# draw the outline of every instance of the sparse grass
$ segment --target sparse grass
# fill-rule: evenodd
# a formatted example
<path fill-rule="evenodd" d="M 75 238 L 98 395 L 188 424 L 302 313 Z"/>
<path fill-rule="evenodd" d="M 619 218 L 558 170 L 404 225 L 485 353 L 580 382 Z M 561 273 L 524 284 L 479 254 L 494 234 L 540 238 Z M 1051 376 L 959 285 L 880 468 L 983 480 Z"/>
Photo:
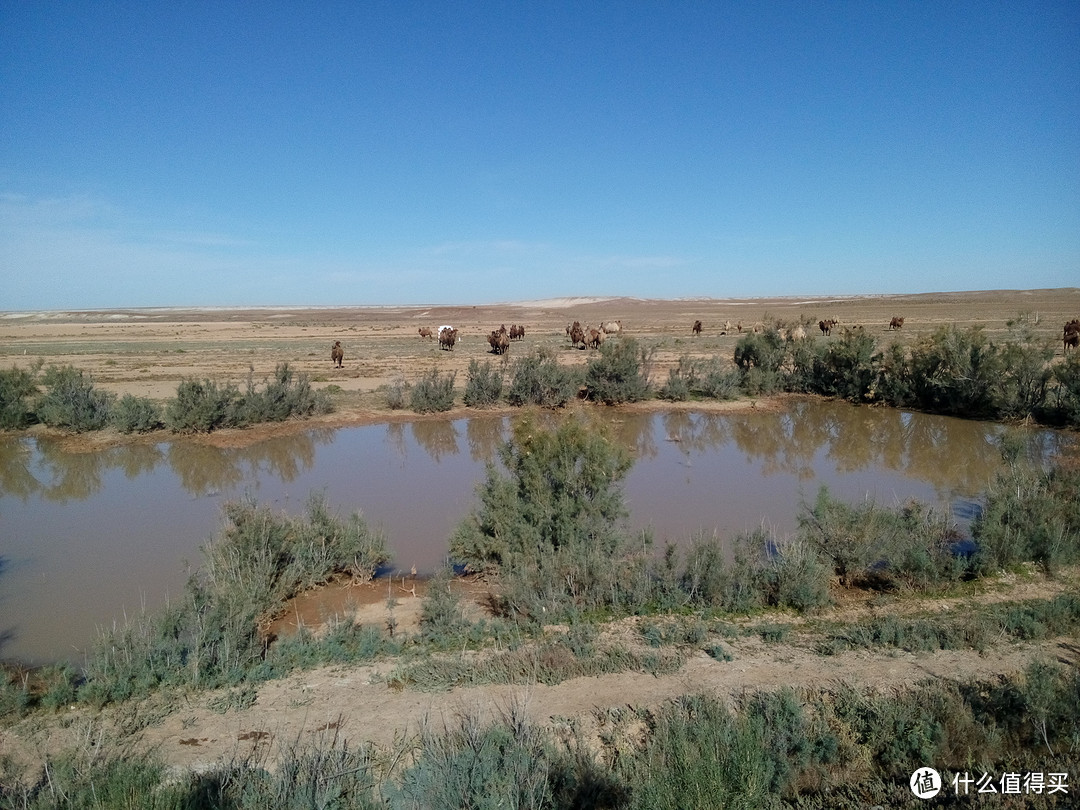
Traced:
<path fill-rule="evenodd" d="M 38 771 L 24 776 L 0 761 L 0 807 L 39 810 L 55 807 L 201 807 L 264 808 L 352 807 L 391 810 L 409 807 L 485 807 L 489 798 L 512 799 L 515 808 L 617 807 L 632 808 L 751 807 L 924 806 L 908 789 L 908 778 L 915 769 L 933 764 L 946 775 L 1039 771 L 1074 774 L 1080 761 L 1080 677 L 1073 668 L 1037 661 L 1020 674 L 992 681 L 923 683 L 900 689 L 859 689 L 844 685 L 748 692 L 729 705 L 714 696 L 691 694 L 650 709 L 623 708 L 596 714 L 600 734 L 588 739 L 573 727 L 555 730 L 530 722 L 525 702 L 512 702 L 485 717 L 473 710 L 444 725 L 425 724 L 413 742 L 401 741 L 386 749 L 349 747 L 340 720 L 326 723 L 324 731 L 284 744 L 273 759 L 255 753 L 188 775 L 170 773 L 153 755 L 135 754 L 94 726 L 78 731 L 73 747 L 50 753 Z M 1037 806 L 1071 806 L 1067 792 L 1059 802 L 1044 792 Z"/>
<path fill-rule="evenodd" d="M 835 654 L 846 650 L 881 647 L 889 647 L 911 651 L 972 648 L 981 651 L 1004 640 L 1031 641 L 1080 634 L 1080 596 L 1066 594 L 1047 600 L 1031 600 L 990 604 L 941 615 L 907 617 L 888 615 L 848 625 L 841 629 L 829 632 L 817 648 L 825 654 Z"/>
<path fill-rule="evenodd" d="M 681 666 L 683 657 L 676 651 L 640 652 L 618 644 L 583 643 L 571 635 L 548 638 L 504 652 L 488 652 L 480 654 L 449 654 L 429 655 L 401 664 L 386 678 L 393 687 L 407 687 L 424 691 L 436 691 L 459 687 L 498 684 L 526 685 L 536 683 L 553 685 L 572 678 L 630 671 L 638 671 L 656 675 L 670 674 Z"/>

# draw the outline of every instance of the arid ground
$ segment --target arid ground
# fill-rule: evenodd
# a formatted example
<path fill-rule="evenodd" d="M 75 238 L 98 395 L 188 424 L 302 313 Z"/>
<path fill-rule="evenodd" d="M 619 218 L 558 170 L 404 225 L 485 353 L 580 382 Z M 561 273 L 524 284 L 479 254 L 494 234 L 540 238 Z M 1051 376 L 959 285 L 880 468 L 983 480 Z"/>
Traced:
<path fill-rule="evenodd" d="M 511 345 L 508 361 L 544 344 L 565 363 L 585 363 L 590 352 L 571 348 L 564 332 L 568 323 L 621 320 L 623 332 L 657 349 L 654 381 L 666 378 L 666 368 L 684 354 L 731 356 L 741 328 L 779 320 L 792 327 L 801 322 L 821 339 L 817 321 L 835 317 L 842 328 L 862 326 L 882 342 L 911 342 L 945 324 L 981 325 L 992 338 L 1007 334 L 1009 321 L 1024 316 L 1061 351 L 1061 324 L 1080 315 L 1080 289 L 1070 289 L 808 299 L 646 301 L 627 299 L 579 299 L 471 307 L 274 309 L 174 309 L 0 314 L 0 364 L 27 366 L 37 361 L 74 364 L 105 390 L 166 400 L 185 377 L 245 384 L 249 372 L 260 382 L 281 361 L 310 376 L 317 388 L 332 386 L 336 412 L 318 420 L 321 425 L 343 425 L 412 417 L 387 410 L 378 388 L 400 377 L 411 381 L 432 368 L 457 372 L 460 390 L 470 358 L 503 362 L 488 352 L 485 333 L 503 323 L 525 325 L 526 338 Z M 531 716 L 548 725 L 575 722 L 597 734 L 611 709 L 655 704 L 682 694 L 709 692 L 731 697 L 743 691 L 785 685 L 817 689 L 839 681 L 890 689 L 927 678 L 974 679 L 1015 672 L 1037 658 L 1078 664 L 1080 645 L 1074 637 L 1024 645 L 1004 640 L 981 653 L 971 650 L 908 653 L 879 648 L 824 656 L 814 650 L 824 628 L 877 614 L 920 615 L 965 610 L 989 601 L 1050 596 L 1080 586 L 1075 570 L 1051 580 L 1036 573 L 978 583 L 947 599 L 856 595 L 836 589 L 836 606 L 823 615 L 747 617 L 747 626 L 765 620 L 791 626 L 785 641 L 768 643 L 755 633 L 724 640 L 733 660 L 719 662 L 699 650 L 689 650 L 679 671 L 663 676 L 632 673 L 575 679 L 558 684 L 460 688 L 436 693 L 392 689 L 385 678 L 395 662 L 307 671 L 261 686 L 253 704 L 222 709 L 221 695 L 197 693 L 113 708 L 100 715 L 80 706 L 44 719 L 38 716 L 0 732 L 0 753 L 37 762 L 41 753 L 59 746 L 89 746 L 110 728 L 135 747 L 153 747 L 177 767 L 198 767 L 310 738 L 333 729 L 354 744 L 367 740 L 386 745 L 418 731 L 423 722 L 452 723 L 457 714 L 470 711 L 497 712 L 514 700 L 527 701 Z M 399 633 L 416 627 L 421 593 L 383 584 L 353 586 L 361 621 L 386 626 L 388 589 L 395 598 Z M 212 434 L 206 441 L 241 444 L 275 431 L 307 429 L 309 421 Z M 463 338 L 451 353 L 418 336 L 419 327 L 458 326 Z M 631 618 L 609 626 L 604 633 L 629 645 L 643 644 Z M 344 369 L 332 368 L 329 348 L 339 339 L 345 348 Z M 110 434 L 72 439 L 91 449 L 98 443 L 129 439 Z M 893 315 L 906 318 L 901 331 L 887 328 Z M 690 335 L 695 319 L 704 322 L 701 336 Z"/>
<path fill-rule="evenodd" d="M 259 384 L 283 361 L 334 393 L 336 412 L 318 420 L 322 425 L 345 425 L 392 418 L 378 389 L 396 380 L 413 381 L 432 369 L 456 373 L 460 391 L 470 359 L 506 363 L 541 346 L 550 347 L 564 364 L 585 364 L 590 351 L 570 348 L 565 329 L 574 319 L 591 326 L 620 320 L 623 333 L 656 350 L 653 382 L 663 382 L 668 369 L 686 354 L 731 358 L 740 333 L 763 323 L 804 324 L 808 333 L 823 338 L 817 322 L 831 318 L 840 321 L 836 331 L 861 326 L 884 344 L 895 341 L 910 343 L 944 325 L 981 326 L 990 338 L 1006 336 L 1010 322 L 1024 317 L 1062 353 L 1061 325 L 1080 314 L 1080 287 L 1060 289 L 824 298 L 642 300 L 626 298 L 572 298 L 467 307 L 365 307 L 221 309 L 145 309 L 0 313 L 0 365 L 27 367 L 41 357 L 48 365 L 69 363 L 89 374 L 99 388 L 163 401 L 175 395 L 177 386 L 185 377 L 245 385 L 249 375 Z M 491 354 L 485 335 L 502 325 L 523 324 L 527 334 L 502 357 Z M 436 340 L 420 338 L 420 327 L 457 326 L 460 340 L 452 352 L 439 350 Z M 214 435 L 211 441 L 243 443 L 274 431 L 297 429 L 296 423 Z M 329 351 L 340 340 L 345 352 L 343 368 L 333 367 Z M 889 330 L 891 317 L 904 317 L 903 329 Z M 702 334 L 691 336 L 693 321 L 702 320 Z M 113 437 L 90 438 L 90 444 Z"/>

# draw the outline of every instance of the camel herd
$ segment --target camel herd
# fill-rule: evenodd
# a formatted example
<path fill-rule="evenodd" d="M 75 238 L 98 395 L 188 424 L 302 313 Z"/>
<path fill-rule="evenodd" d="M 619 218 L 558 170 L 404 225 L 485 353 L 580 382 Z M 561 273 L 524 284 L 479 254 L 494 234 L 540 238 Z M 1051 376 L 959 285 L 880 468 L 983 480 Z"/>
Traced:
<path fill-rule="evenodd" d="M 592 328 L 576 320 L 566 326 L 565 334 L 573 347 L 599 349 L 608 336 L 619 335 L 623 329 L 621 320 L 601 322 L 598 328 Z M 499 328 L 490 332 L 487 337 L 492 353 L 500 355 L 507 353 L 511 341 L 525 339 L 525 326 L 513 324 L 508 328 L 503 323 Z M 442 325 L 435 331 L 428 327 L 419 327 L 418 332 L 420 339 L 433 339 L 437 337 L 440 349 L 452 351 L 458 339 L 459 330 L 449 325 Z M 1080 345 L 1080 319 L 1073 318 L 1064 325 L 1062 337 L 1064 354 Z M 335 341 L 331 349 L 331 361 L 336 368 L 343 368 L 344 351 L 340 341 Z M 804 339 L 807 333 L 801 323 L 790 330 L 783 328 L 779 330 L 784 339 Z M 841 323 L 835 318 L 819 320 L 818 326 L 823 336 L 830 336 L 833 329 Z M 725 335 L 734 330 L 740 334 L 745 330 L 741 321 L 733 327 L 730 321 L 725 321 L 718 334 Z M 904 316 L 893 316 L 887 326 L 890 331 L 902 329 L 905 323 Z M 696 319 L 691 328 L 691 334 L 696 337 L 704 331 L 703 321 Z M 764 324 L 756 323 L 746 330 L 758 333 L 764 331 Z"/>

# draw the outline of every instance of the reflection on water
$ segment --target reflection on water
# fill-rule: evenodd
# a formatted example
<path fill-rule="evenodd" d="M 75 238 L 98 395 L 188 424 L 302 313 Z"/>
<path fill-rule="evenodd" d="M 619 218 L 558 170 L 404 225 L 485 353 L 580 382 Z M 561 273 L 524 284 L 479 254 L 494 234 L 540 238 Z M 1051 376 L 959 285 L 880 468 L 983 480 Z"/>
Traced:
<path fill-rule="evenodd" d="M 129 480 L 152 473 L 164 462 L 178 478 L 182 487 L 193 496 L 212 494 L 233 488 L 261 475 L 271 476 L 289 483 L 315 464 L 317 446 L 334 442 L 335 431 L 323 429 L 293 436 L 268 439 L 250 447 L 222 449 L 181 439 L 164 445 L 136 445 L 110 448 L 90 453 L 70 453 L 63 450 L 58 442 L 46 439 L 33 440 L 24 437 L 0 439 L 0 495 L 25 500 L 35 497 L 56 502 L 88 499 L 100 491 L 107 475 L 118 470 Z"/>
<path fill-rule="evenodd" d="M 66 454 L 56 442 L 15 436 L 0 441 L 0 656 L 34 661 L 79 658 L 99 627 L 143 606 L 153 610 L 183 589 L 186 561 L 198 565 L 201 544 L 220 527 L 222 502 L 248 494 L 276 507 L 298 513 L 312 490 L 324 492 L 332 508 L 343 514 L 361 510 L 370 524 L 386 529 L 397 566 L 431 572 L 442 563 L 450 533 L 475 502 L 475 487 L 510 429 L 508 417 L 482 416 L 466 420 L 428 420 L 336 430 L 319 430 L 267 440 L 244 448 L 220 449 L 189 440 L 112 448 L 94 453 Z M 757 528 L 763 521 L 782 534 L 794 529 L 799 502 L 812 500 L 821 484 L 849 501 L 870 497 L 886 504 L 915 498 L 935 504 L 952 503 L 958 520 L 977 513 L 977 497 L 1000 466 L 998 425 L 808 400 L 779 411 L 757 410 L 733 413 L 668 412 L 657 414 L 607 413 L 615 437 L 634 453 L 635 463 L 624 487 L 634 528 L 652 527 L 657 541 L 684 540 L 698 530 L 728 533 Z M 1028 451 L 1036 458 L 1051 456 L 1068 437 L 1048 430 L 1028 430 Z M 557 418 L 541 413 L 538 422 Z"/>
<path fill-rule="evenodd" d="M 424 449 L 434 462 L 441 462 L 446 456 L 455 455 L 459 452 L 457 441 L 458 435 L 454 422 L 443 420 L 414 421 L 411 425 L 412 434 L 417 444 Z"/>

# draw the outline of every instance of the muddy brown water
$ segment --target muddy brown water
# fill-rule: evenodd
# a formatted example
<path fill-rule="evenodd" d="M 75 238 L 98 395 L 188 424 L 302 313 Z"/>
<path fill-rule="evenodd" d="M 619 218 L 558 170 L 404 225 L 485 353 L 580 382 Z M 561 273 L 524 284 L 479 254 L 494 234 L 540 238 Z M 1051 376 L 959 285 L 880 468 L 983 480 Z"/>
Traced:
<path fill-rule="evenodd" d="M 444 561 L 450 533 L 476 502 L 474 491 L 515 417 L 479 417 L 323 430 L 270 439 L 242 449 L 222 449 L 182 440 L 69 455 L 48 440 L 25 437 L 0 439 L 0 660 L 37 664 L 59 660 L 79 665 L 102 628 L 181 596 L 190 569 L 199 566 L 201 545 L 221 528 L 223 503 L 244 496 L 299 514 L 311 492 L 323 492 L 335 513 L 361 511 L 369 523 L 386 531 L 397 570 L 431 572 Z M 887 505 L 913 498 L 952 509 L 960 521 L 966 518 L 1002 462 L 995 442 L 1004 429 L 997 425 L 886 409 L 860 408 L 837 402 L 796 401 L 783 411 L 610 413 L 617 437 L 633 451 L 636 461 L 624 487 L 634 529 L 651 529 L 657 549 L 669 540 L 685 544 L 697 531 L 716 532 L 726 536 L 765 525 L 782 535 L 795 530 L 800 502 L 811 502 L 822 485 L 849 502 L 870 498 Z M 1069 438 L 1051 430 L 1027 430 L 1030 453 L 1046 458 Z"/>

